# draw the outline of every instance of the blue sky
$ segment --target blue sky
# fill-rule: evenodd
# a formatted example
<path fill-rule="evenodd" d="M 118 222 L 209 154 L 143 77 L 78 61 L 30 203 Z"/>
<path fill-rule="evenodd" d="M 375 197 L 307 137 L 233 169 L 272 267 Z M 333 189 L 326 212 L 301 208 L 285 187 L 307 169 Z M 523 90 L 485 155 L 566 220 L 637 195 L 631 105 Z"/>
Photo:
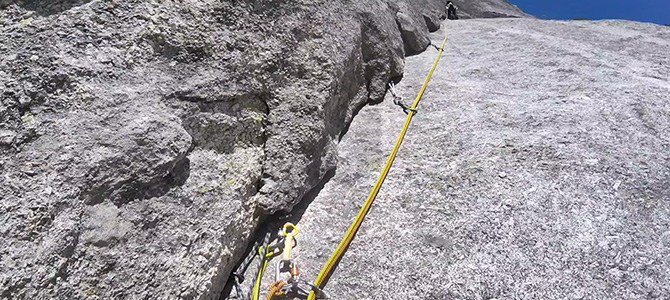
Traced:
<path fill-rule="evenodd" d="M 559 19 L 587 18 L 596 20 L 599 19 L 624 19 L 662 24 L 670 24 L 670 0 L 630 0 L 626 1 L 620 0 L 564 0 L 560 1 L 534 0 L 507 0 L 515 4 L 525 11 L 540 18 Z"/>

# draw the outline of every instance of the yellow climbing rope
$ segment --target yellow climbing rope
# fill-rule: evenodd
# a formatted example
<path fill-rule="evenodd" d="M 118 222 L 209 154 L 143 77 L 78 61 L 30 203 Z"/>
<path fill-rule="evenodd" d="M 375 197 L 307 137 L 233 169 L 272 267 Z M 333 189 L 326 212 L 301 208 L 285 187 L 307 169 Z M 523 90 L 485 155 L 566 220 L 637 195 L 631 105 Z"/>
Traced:
<path fill-rule="evenodd" d="M 391 168 L 413 117 L 416 113 L 416 109 L 423 96 L 429 82 L 438 64 L 446 44 L 448 35 L 446 35 L 439 50 L 438 55 L 419 93 L 407 114 L 407 117 L 401 132 L 381 174 L 364 204 L 354 221 L 349 228 L 345 236 L 325 265 L 319 274 L 314 283 L 318 287 L 323 289 L 325 281 L 332 273 L 336 264 L 340 260 L 355 236 L 373 203 Z M 308 300 L 316 300 L 316 294 L 313 290 L 309 295 Z"/>
<path fill-rule="evenodd" d="M 252 293 L 251 300 L 259 300 L 261 283 L 268 264 L 269 260 L 277 254 L 274 250 L 273 252 L 269 252 L 261 246 L 258 251 L 261 259 L 261 266 L 256 279 Z"/>

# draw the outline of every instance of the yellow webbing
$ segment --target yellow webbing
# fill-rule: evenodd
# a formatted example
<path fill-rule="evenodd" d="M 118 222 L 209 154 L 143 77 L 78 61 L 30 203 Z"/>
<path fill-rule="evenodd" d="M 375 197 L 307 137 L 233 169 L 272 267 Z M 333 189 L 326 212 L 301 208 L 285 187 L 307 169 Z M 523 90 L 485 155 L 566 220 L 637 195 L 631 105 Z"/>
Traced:
<path fill-rule="evenodd" d="M 360 227 L 365 217 L 372 205 L 391 168 L 399 150 L 418 105 L 437 66 L 442 54 L 447 41 L 446 34 L 444 40 L 439 50 L 438 55 L 425 81 L 408 114 L 401 132 L 391 154 L 388 159 L 384 168 L 367 199 L 354 221 L 349 228 L 345 236 L 338 246 L 321 271 L 313 284 L 323 289 L 325 279 L 331 275 L 334 267 L 346 251 Z M 311 290 L 308 300 L 315 300 L 316 296 L 315 292 Z"/>

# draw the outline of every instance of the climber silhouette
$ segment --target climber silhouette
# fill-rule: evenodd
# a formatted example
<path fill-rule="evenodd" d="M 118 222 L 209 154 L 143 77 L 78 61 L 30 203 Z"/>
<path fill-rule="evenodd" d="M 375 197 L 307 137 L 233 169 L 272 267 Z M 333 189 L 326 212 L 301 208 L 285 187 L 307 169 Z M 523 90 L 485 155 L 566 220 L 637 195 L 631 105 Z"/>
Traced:
<path fill-rule="evenodd" d="M 456 11 L 457 11 L 457 7 L 454 5 L 452 1 L 447 1 L 446 8 L 447 6 L 448 15 L 448 19 L 453 20 L 457 20 L 458 18 Z"/>

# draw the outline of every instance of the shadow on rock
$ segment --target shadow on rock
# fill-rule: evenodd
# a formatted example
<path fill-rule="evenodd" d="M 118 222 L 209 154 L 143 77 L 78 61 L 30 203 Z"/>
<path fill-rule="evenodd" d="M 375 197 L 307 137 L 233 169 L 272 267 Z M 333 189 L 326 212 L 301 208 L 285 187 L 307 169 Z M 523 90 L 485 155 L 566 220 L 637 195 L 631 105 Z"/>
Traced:
<path fill-rule="evenodd" d="M 20 0 L 14 1 L 8 0 L 4 0 L 0 2 L 0 8 L 3 8 L 11 4 L 15 4 L 27 10 L 33 11 L 42 16 L 47 16 L 63 12 L 75 7 L 86 4 L 93 0 L 58 0 L 54 1 L 50 0 Z"/>

